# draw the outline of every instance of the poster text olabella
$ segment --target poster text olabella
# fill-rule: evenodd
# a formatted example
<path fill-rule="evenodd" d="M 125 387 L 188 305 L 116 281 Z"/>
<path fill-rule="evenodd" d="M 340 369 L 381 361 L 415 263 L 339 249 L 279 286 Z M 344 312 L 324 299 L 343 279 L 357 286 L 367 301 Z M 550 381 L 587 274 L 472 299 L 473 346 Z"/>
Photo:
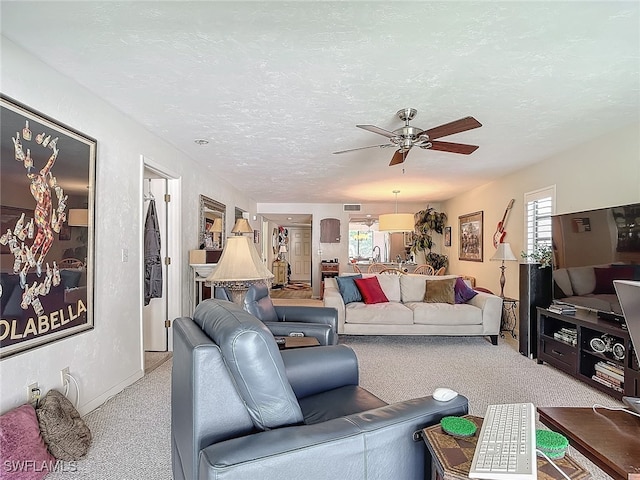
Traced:
<path fill-rule="evenodd" d="M 0 319 L 0 341 L 7 339 L 16 340 L 20 339 L 27 340 L 52 333 L 66 325 L 84 314 L 85 318 L 87 310 L 86 306 L 82 300 L 78 300 L 76 305 L 70 304 L 65 307 L 47 314 L 29 318 L 24 328 L 20 328 L 18 320 L 12 319 Z"/>

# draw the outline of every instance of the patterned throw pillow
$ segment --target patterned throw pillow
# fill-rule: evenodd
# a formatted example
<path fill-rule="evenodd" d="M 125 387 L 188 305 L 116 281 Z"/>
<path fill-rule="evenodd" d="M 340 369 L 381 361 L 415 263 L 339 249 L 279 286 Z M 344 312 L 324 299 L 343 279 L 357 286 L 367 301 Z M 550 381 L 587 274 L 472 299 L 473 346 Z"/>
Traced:
<path fill-rule="evenodd" d="M 361 273 L 356 275 L 339 277 L 336 277 L 336 281 L 338 285 L 339 291 L 343 298 L 345 305 L 349 303 L 356 302 L 362 302 L 362 297 L 354 281 L 356 279 L 362 278 Z"/>
<path fill-rule="evenodd" d="M 355 282 L 361 294 L 365 304 L 388 303 L 388 300 L 381 287 L 377 277 L 372 277 L 366 278 L 355 279 Z"/>
<path fill-rule="evenodd" d="M 455 290 L 454 290 L 456 278 L 448 278 L 450 279 L 434 280 L 426 280 L 426 288 L 424 300 L 427 303 L 442 303 L 455 304 Z"/>

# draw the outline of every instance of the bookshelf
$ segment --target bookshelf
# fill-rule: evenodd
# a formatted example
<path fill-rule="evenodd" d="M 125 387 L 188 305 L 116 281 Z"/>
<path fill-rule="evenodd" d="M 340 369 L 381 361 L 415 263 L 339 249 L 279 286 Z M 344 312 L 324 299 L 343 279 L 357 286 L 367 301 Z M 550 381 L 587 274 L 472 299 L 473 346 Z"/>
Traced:
<path fill-rule="evenodd" d="M 571 314 L 554 312 L 545 308 L 537 307 L 538 335 L 538 352 L 537 363 L 541 364 L 545 362 L 606 393 L 620 400 L 624 395 L 636 397 L 640 395 L 640 368 L 627 331 L 615 322 L 598 318 L 595 313 L 579 310 Z"/>

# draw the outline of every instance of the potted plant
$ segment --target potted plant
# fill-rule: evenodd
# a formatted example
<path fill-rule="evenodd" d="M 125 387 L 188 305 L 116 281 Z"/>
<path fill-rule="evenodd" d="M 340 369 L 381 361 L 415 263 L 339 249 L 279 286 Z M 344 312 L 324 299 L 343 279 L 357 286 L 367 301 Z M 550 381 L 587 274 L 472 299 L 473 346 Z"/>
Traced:
<path fill-rule="evenodd" d="M 523 251 L 521 252 L 521 256 L 525 259 L 533 261 L 529 263 L 535 263 L 539 264 L 539 268 L 544 268 L 552 266 L 553 258 L 553 251 L 551 246 L 547 244 L 542 244 L 540 245 L 536 245 L 532 253 L 528 254 Z"/>
<path fill-rule="evenodd" d="M 421 251 L 425 254 L 426 263 L 430 264 L 436 270 L 448 266 L 448 257 L 445 255 L 431 252 L 434 245 L 433 236 L 434 232 L 439 234 L 443 234 L 447 216 L 444 212 L 437 212 L 433 207 L 428 207 L 418 212 L 414 215 L 415 225 L 415 231 L 411 247 L 411 251 L 414 253 Z"/>

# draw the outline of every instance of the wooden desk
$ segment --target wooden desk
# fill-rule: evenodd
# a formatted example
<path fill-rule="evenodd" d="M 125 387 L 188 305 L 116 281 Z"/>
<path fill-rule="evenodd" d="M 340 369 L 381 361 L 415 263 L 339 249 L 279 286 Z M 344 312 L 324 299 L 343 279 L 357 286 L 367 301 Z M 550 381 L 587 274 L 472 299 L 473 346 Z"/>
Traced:
<path fill-rule="evenodd" d="M 431 480 L 468 480 L 468 475 L 477 442 L 477 435 L 482 427 L 483 418 L 467 415 L 463 417 L 474 422 L 478 427 L 477 433 L 472 437 L 464 439 L 456 438 L 443 432 L 439 424 L 428 427 L 422 430 L 422 435 L 432 457 L 432 465 Z M 557 465 L 573 480 L 582 480 L 590 478 L 588 472 L 581 467 L 569 456 L 565 455 L 562 459 L 556 461 Z M 537 457 L 538 480 L 548 480 L 563 479 L 559 472 L 543 458 Z"/>
<path fill-rule="evenodd" d="M 609 475 L 616 479 L 640 480 L 640 418 L 621 411 L 613 411 L 600 408 L 595 412 L 589 407 L 576 408 L 572 407 L 539 407 L 540 421 L 554 430 L 566 436 L 570 444 Z"/>

